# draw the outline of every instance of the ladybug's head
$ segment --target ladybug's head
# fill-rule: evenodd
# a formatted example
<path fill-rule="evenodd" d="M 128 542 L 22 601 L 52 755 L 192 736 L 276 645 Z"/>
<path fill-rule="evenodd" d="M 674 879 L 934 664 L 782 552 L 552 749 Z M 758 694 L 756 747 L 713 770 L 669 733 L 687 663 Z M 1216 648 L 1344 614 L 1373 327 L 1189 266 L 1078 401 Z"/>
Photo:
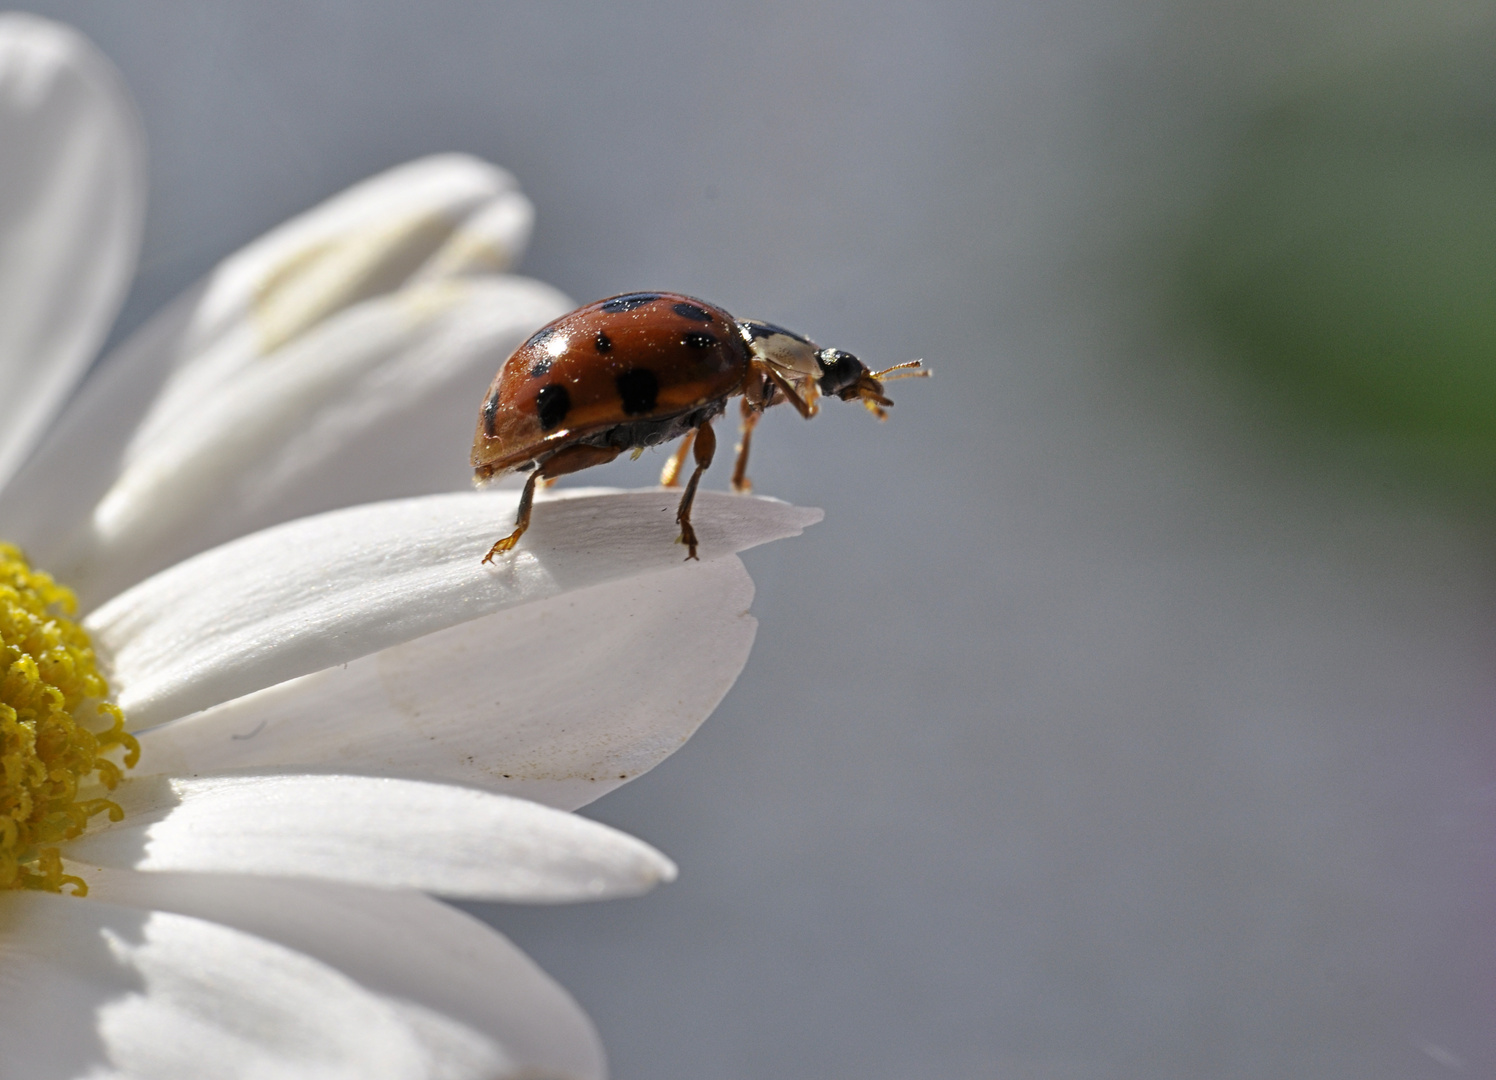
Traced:
<path fill-rule="evenodd" d="M 859 379 L 867 373 L 867 369 L 855 355 L 841 350 L 827 348 L 818 351 L 817 358 L 823 374 L 816 382 L 821 394 L 828 396 L 839 396 L 847 401 L 856 396 L 855 387 Z"/>
<path fill-rule="evenodd" d="M 869 372 L 865 365 L 854 355 L 838 349 L 821 349 L 817 356 L 824 375 L 815 382 L 824 396 L 836 396 L 845 401 L 862 400 L 866 407 L 881 419 L 886 418 L 886 409 L 894 403 L 884 395 L 883 382 L 892 379 L 929 376 L 927 370 L 916 370 L 921 362 L 917 360 L 901 364 L 876 372 Z"/>

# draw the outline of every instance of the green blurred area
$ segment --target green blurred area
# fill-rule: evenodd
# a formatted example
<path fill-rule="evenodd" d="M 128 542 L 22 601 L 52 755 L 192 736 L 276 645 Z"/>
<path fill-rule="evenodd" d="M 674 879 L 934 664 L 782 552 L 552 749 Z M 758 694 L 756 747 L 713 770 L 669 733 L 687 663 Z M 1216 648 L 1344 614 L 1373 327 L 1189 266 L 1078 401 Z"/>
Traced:
<path fill-rule="evenodd" d="M 1460 490 L 1496 493 L 1496 52 L 1496 37 L 1482 35 L 1344 78 L 1274 107 L 1249 124 L 1188 249 L 1181 279 L 1186 307 L 1286 416 L 1316 434 L 1354 440 L 1384 464 L 1454 484 Z"/>

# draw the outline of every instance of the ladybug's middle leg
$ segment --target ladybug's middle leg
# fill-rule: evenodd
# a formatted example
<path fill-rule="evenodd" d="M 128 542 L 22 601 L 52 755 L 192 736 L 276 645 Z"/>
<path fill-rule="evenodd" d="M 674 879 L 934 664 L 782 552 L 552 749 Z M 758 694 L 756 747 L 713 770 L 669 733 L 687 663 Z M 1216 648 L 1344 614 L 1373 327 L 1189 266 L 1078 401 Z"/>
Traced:
<path fill-rule="evenodd" d="M 741 404 L 742 419 L 741 440 L 737 448 L 737 454 L 731 480 L 732 489 L 739 494 L 751 491 L 752 485 L 746 474 L 746 469 L 752 435 L 762 413 L 760 409 L 753 407 L 745 396 Z"/>
<path fill-rule="evenodd" d="M 620 454 L 620 448 L 574 445 L 559 451 L 530 473 L 520 499 L 515 530 L 507 537 L 496 542 L 482 561 L 489 564 L 497 554 L 512 550 L 529 526 L 535 486 L 538 480 L 549 480 L 593 466 L 610 462 Z"/>
<path fill-rule="evenodd" d="M 688 482 L 677 512 L 677 522 L 682 527 L 678 542 L 688 545 L 687 561 L 698 559 L 697 553 L 698 539 L 690 521 L 690 513 L 701 474 L 711 465 L 716 443 L 715 435 L 709 421 L 697 428 L 694 449 L 696 466 Z"/>
<path fill-rule="evenodd" d="M 696 432 L 693 428 L 683 436 L 677 448 L 673 453 L 662 470 L 660 480 L 661 486 L 669 488 L 679 486 L 679 476 L 687 455 L 691 449 Z"/>

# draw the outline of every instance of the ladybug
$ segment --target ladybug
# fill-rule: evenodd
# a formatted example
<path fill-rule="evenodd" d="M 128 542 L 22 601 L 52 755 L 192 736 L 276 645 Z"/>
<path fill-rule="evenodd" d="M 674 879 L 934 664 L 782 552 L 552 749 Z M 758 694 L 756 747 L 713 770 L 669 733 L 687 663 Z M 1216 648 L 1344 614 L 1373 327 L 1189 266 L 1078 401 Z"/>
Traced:
<path fill-rule="evenodd" d="M 928 375 L 915 360 L 872 373 L 851 353 L 820 347 L 799 335 L 768 323 L 737 319 L 718 306 L 674 292 L 634 292 L 590 303 L 544 326 L 519 347 L 499 368 L 480 409 L 471 460 L 478 484 L 510 471 L 529 471 L 513 532 L 493 545 L 483 562 L 512 549 L 528 527 L 536 483 L 609 462 L 626 449 L 635 452 L 681 437 L 681 444 L 663 470 L 662 485 L 676 487 L 686 454 L 694 448 L 695 468 L 685 487 L 676 518 L 690 560 L 697 558 L 697 538 L 689 517 L 700 475 L 713 461 L 716 439 L 710 423 L 725 411 L 728 399 L 741 394 L 742 436 L 732 477 L 734 491 L 749 490 L 746 467 L 752 431 L 764 409 L 786 400 L 806 418 L 816 415 L 818 395 L 860 400 L 882 420 L 892 402 L 883 394 L 883 380 Z"/>

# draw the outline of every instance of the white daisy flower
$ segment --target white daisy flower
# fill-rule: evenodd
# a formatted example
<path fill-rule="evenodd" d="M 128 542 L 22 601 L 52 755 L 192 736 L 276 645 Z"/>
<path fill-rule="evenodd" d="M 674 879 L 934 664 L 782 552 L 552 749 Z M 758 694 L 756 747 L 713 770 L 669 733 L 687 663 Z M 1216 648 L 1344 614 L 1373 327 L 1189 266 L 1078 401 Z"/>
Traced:
<path fill-rule="evenodd" d="M 590 1023 L 565 993 L 492 929 L 424 895 L 550 902 L 635 894 L 674 876 L 672 863 L 646 844 L 568 812 L 655 765 L 688 737 L 736 679 L 752 643 L 751 584 L 735 551 L 797 532 L 820 515 L 767 500 L 702 493 L 696 507 L 701 563 L 682 564 L 670 492 L 567 492 L 546 501 L 516 555 L 488 568 L 479 560 L 512 519 L 516 493 L 440 492 L 463 486 L 474 405 L 499 362 L 529 331 L 573 305 L 550 287 L 504 273 L 528 239 L 530 205 L 503 171 L 457 155 L 418 161 L 364 183 L 252 243 L 129 338 L 68 402 L 116 312 L 136 256 L 144 192 L 140 126 L 112 68 L 74 32 L 36 18 L 0 16 L 0 536 L 21 546 L 0 548 L 0 882 L 33 886 L 0 892 L 0 1033 L 7 1076 L 48 1077 L 602 1077 L 603 1057 Z M 68 595 L 22 561 L 20 553 L 77 588 L 79 623 L 64 618 Z M 92 648 L 123 716 L 101 712 Z M 112 784 L 138 743 L 139 767 Z"/>

